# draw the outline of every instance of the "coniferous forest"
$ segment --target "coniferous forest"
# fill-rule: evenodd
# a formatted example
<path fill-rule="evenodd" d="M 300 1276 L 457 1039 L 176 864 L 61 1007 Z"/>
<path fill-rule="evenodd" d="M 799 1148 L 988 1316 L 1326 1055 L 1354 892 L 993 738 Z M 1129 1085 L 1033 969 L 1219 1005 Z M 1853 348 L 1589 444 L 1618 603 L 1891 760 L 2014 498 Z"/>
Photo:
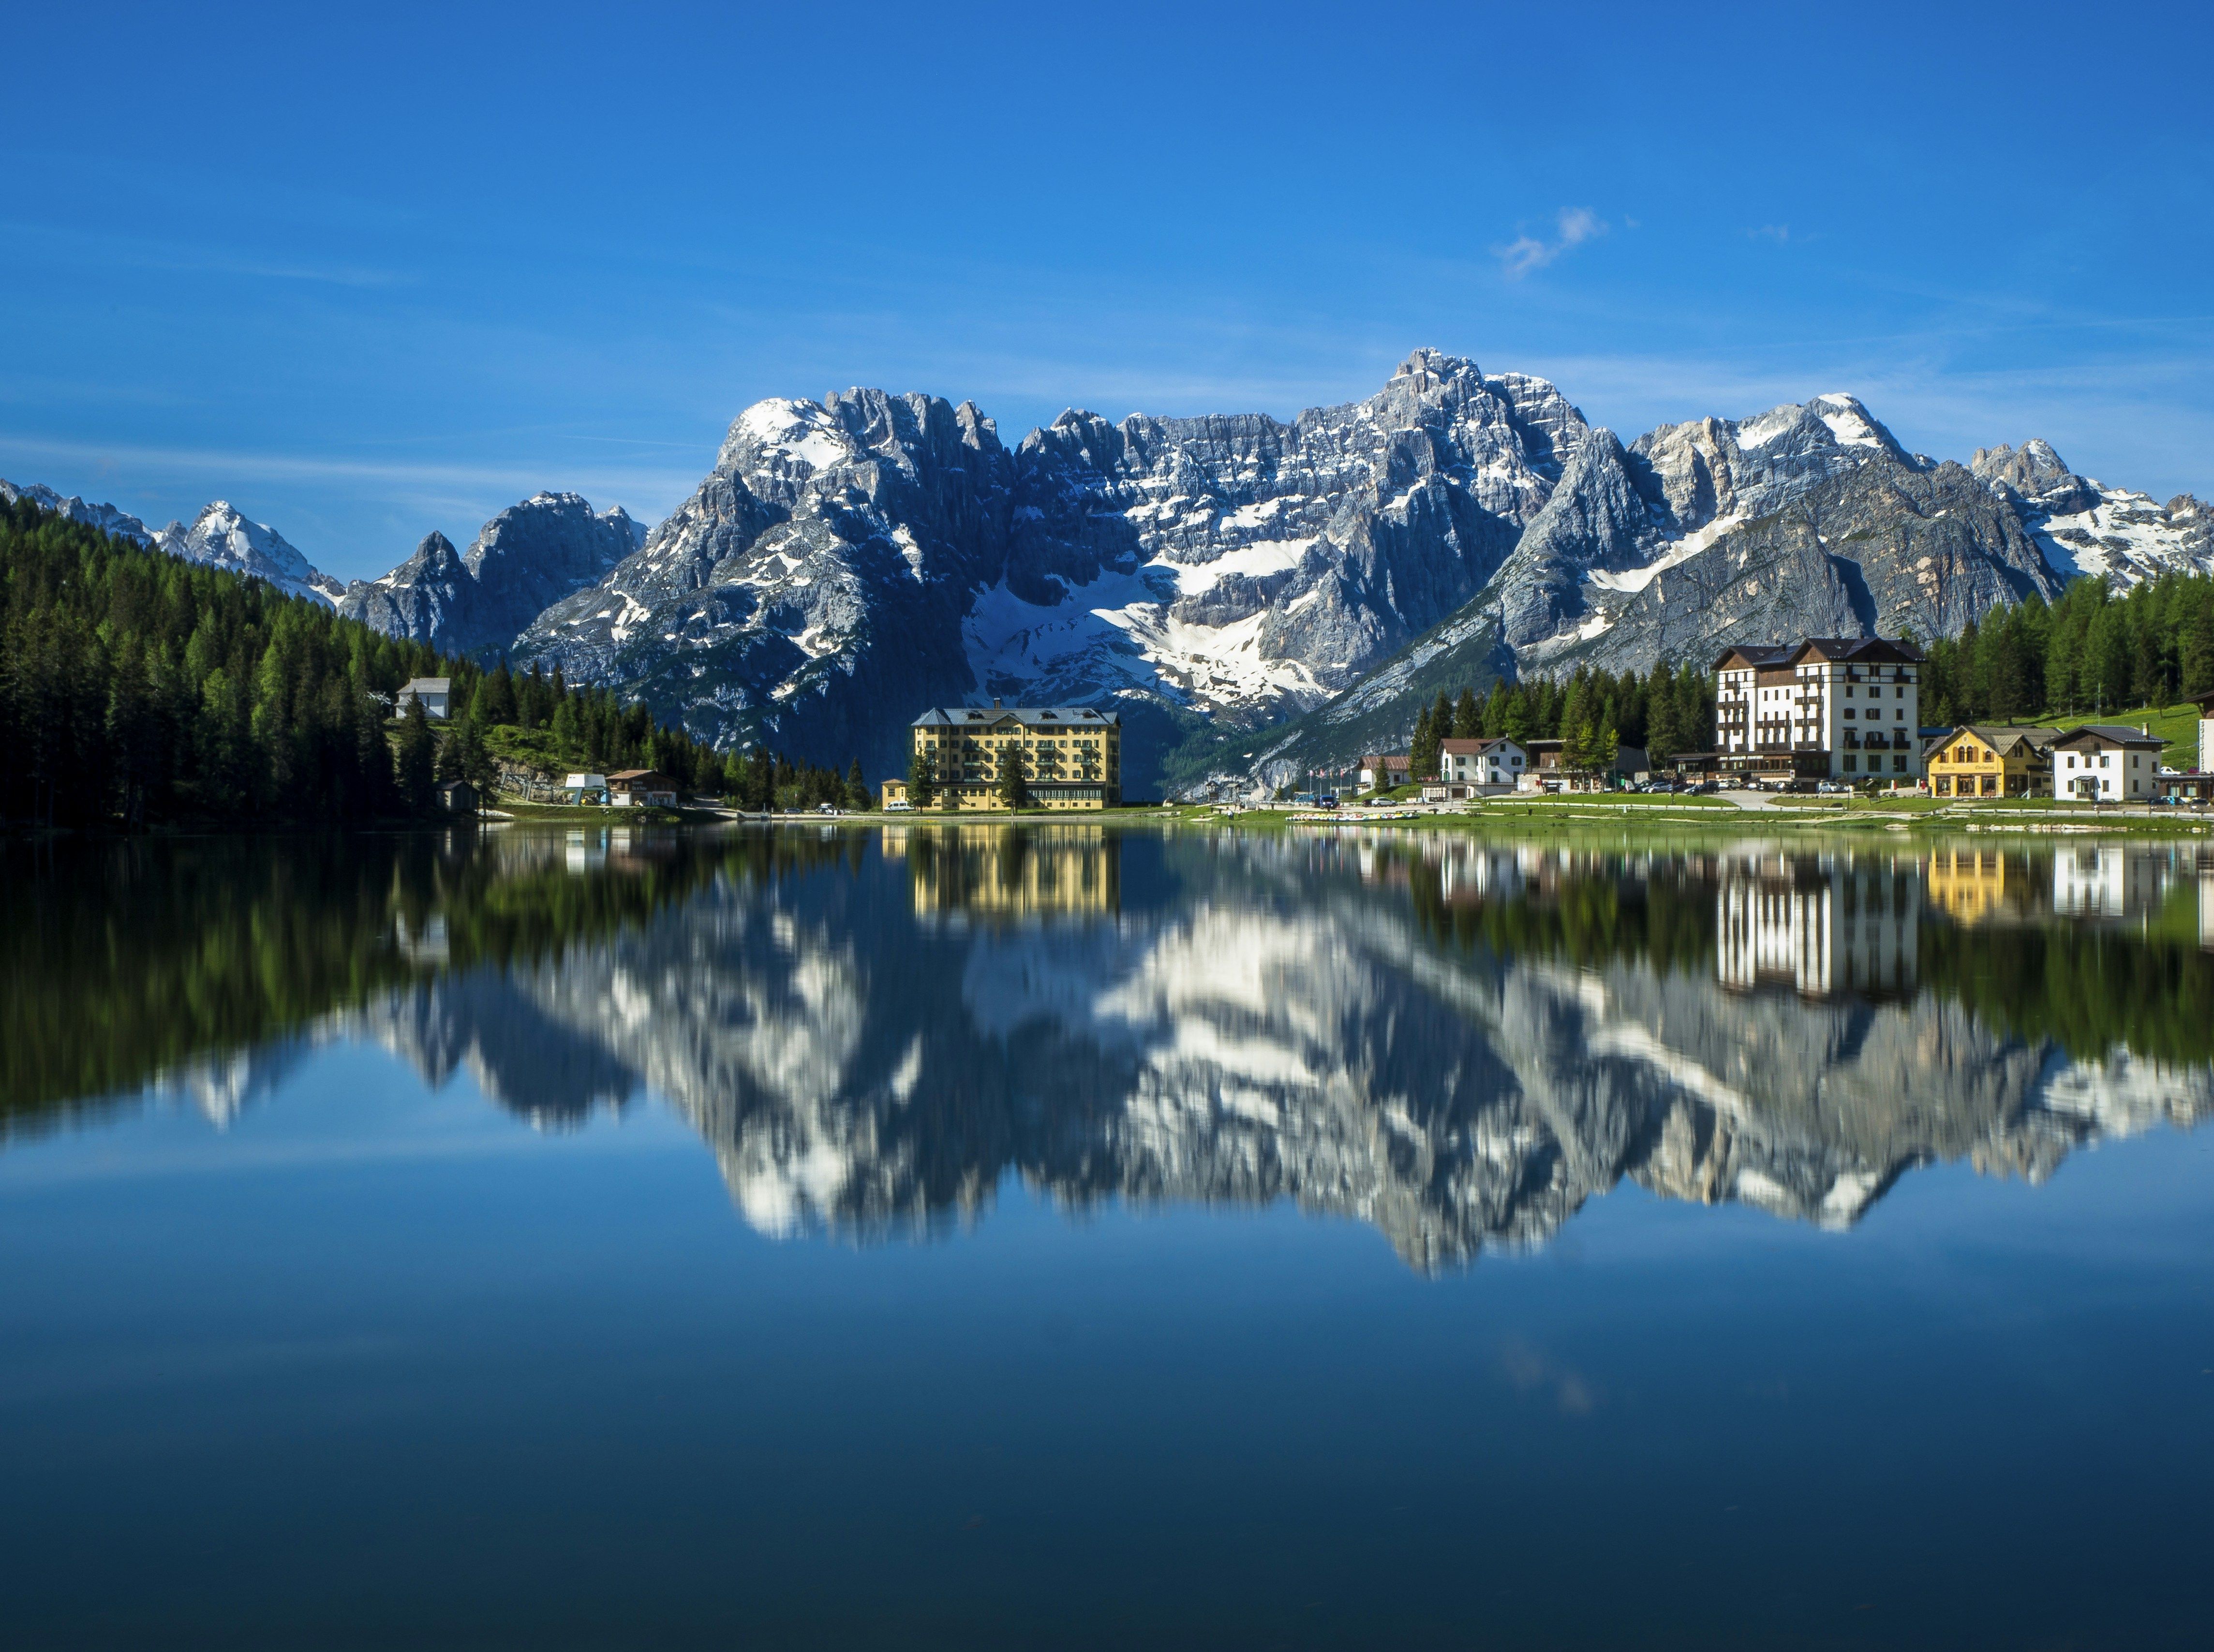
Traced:
<path fill-rule="evenodd" d="M 1578 769 L 1605 768 L 1624 744 L 1648 750 L 1658 760 L 1710 745 L 1715 701 L 1715 678 L 1702 664 L 1657 665 L 1649 675 L 1581 668 L 1558 681 L 1541 676 L 1511 684 L 1500 678 L 1480 700 L 1471 688 L 1463 688 L 1457 699 L 1442 693 L 1418 714 L 1409 751 L 1416 776 L 1434 774 L 1443 739 L 1507 736 L 1517 741 L 1561 738 L 1569 767 Z"/>
<path fill-rule="evenodd" d="M 1923 644 L 1928 658 L 1921 703 L 1925 724 L 1946 725 L 2168 705 L 2182 698 L 2214 691 L 2214 577 L 2169 572 L 2116 595 L 2099 578 L 2077 579 L 2051 605 L 2034 595 L 2012 607 L 1995 607 L 1980 624 L 1972 623 L 1960 637 Z"/>
<path fill-rule="evenodd" d="M 790 764 L 766 752 L 722 754 L 601 689 L 570 688 L 559 675 L 484 669 L 382 634 L 309 598 L 287 597 L 264 582 L 193 564 L 57 517 L 21 499 L 0 513 L 0 825 L 135 827 L 187 823 L 308 825 L 429 817 L 438 779 L 492 782 L 504 752 L 545 763 L 659 769 L 690 792 L 844 805 L 865 793 L 858 774 Z M 450 678 L 452 719 L 435 727 L 416 705 L 394 725 L 388 718 L 396 689 L 414 676 Z"/>

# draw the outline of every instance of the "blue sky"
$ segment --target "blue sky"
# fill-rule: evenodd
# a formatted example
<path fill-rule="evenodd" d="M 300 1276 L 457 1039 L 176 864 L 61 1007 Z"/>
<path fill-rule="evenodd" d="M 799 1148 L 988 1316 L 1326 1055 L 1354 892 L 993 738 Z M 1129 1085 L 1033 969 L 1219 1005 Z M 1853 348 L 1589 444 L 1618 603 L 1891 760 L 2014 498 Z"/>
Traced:
<path fill-rule="evenodd" d="M 2207 9 L 1484 7 L 531 7 L 118 9 L 11 6 L 9 89 L 1 102 L 0 474 L 113 501 L 158 523 L 223 496 L 343 577 L 380 573 L 434 527 L 463 544 L 492 511 L 547 486 L 657 518 L 697 484 L 727 423 L 749 401 L 865 383 L 976 399 L 1010 441 L 1072 404 L 1110 414 L 1297 409 L 1370 394 L 1416 344 L 1546 376 L 1625 439 L 1660 421 L 1851 390 L 1909 444 L 1945 457 L 2041 433 L 2078 469 L 2156 494 L 2214 490 L 2214 137 Z"/>

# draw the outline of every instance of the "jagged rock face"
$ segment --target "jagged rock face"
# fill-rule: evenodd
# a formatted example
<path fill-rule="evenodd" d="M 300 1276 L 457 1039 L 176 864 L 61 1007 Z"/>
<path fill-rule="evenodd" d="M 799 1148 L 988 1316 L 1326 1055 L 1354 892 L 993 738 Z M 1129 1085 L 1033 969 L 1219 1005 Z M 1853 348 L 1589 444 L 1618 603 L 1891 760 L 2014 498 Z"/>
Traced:
<path fill-rule="evenodd" d="M 1581 415 L 1547 382 L 1515 375 L 1484 376 L 1474 363 L 1424 349 L 1411 355 L 1379 395 L 1361 402 L 1306 412 L 1287 425 L 1262 415 L 1178 420 L 1133 416 L 1120 425 L 1072 413 L 1021 444 L 1006 578 L 980 599 L 966 628 L 972 664 L 987 689 L 1048 701 L 1093 698 L 1104 688 L 1128 688 L 1196 710 L 1263 722 L 1318 701 L 1461 605 L 1483 585 L 1546 500 L 1586 430 Z"/>
<path fill-rule="evenodd" d="M 2032 509 L 2065 512 L 2089 509 L 2098 501 L 2098 489 L 2070 471 L 2051 445 L 2041 438 L 2033 438 L 2018 450 L 2004 444 L 1995 449 L 1979 449 L 1972 457 L 1970 469 L 1995 491 L 2008 492 Z"/>
<path fill-rule="evenodd" d="M 450 647 L 456 630 L 465 627 L 475 589 L 458 552 L 443 534 L 434 531 L 425 537 L 412 557 L 376 582 L 353 582 L 338 604 L 340 615 L 361 621 L 389 635 Z"/>
<path fill-rule="evenodd" d="M 1486 597 L 1499 606 L 1503 638 L 1532 666 L 1542 664 L 1606 631 L 1626 599 L 1647 587 L 1659 570 L 1691 562 L 1743 527 L 1871 465 L 1911 472 L 1929 463 L 1911 458 L 1853 397 L 1830 395 L 1806 404 L 1785 404 L 1745 421 L 1705 419 L 1660 428 L 1641 437 L 1626 451 L 1611 438 L 1586 444 L 1576 483 L 1534 523 Z M 1806 606 L 1814 613 L 1831 609 L 1830 592 L 1809 592 Z M 1859 634 L 1850 626 L 1845 631 L 1801 634 Z"/>
<path fill-rule="evenodd" d="M 645 531 L 619 505 L 596 516 L 586 499 L 577 494 L 541 493 L 486 522 L 466 553 L 459 553 L 437 531 L 426 536 L 410 560 L 376 581 L 353 583 L 338 604 L 340 612 L 386 633 L 456 653 L 489 654 L 505 650 L 542 611 L 579 589 L 602 578 L 643 543 Z"/>
<path fill-rule="evenodd" d="M 572 680 L 613 681 L 706 736 L 903 768 L 902 725 L 922 706 L 989 695 L 1035 703 L 1101 702 L 1267 721 L 1318 700 L 1461 604 L 1482 585 L 1550 493 L 1584 421 L 1550 385 L 1426 351 L 1415 353 L 1377 397 L 1281 423 L 1266 416 L 1108 421 L 1072 411 L 1008 453 L 975 407 L 860 389 L 818 402 L 765 401 L 740 417 L 702 488 L 622 568 L 541 616 L 517 646 L 521 658 L 561 664 Z M 1125 785 L 1142 788 L 1150 777 L 1126 755 Z"/>
<path fill-rule="evenodd" d="M 109 504 L 89 504 L 79 496 L 61 496 L 52 489 L 40 484 L 17 486 L 0 478 L 0 502 L 12 505 L 20 499 L 28 499 L 43 509 L 55 512 L 64 518 L 151 548 L 155 545 L 154 536 L 141 520 Z"/>
<path fill-rule="evenodd" d="M 1648 559 L 1660 533 L 1654 514 L 1634 485 L 1622 447 L 1611 431 L 1593 431 L 1573 457 L 1559 488 L 1529 528 L 1489 590 L 1501 616 L 1500 634 L 1512 649 L 1527 647 L 1556 636 L 1585 611 L 1581 589 L 1594 572 L 1625 570 Z"/>
<path fill-rule="evenodd" d="M 1769 513 L 1813 488 L 1880 456 L 1906 464 L 1911 458 L 1856 398 L 1831 394 L 1805 404 L 1784 404 L 1744 421 L 1709 419 L 1658 427 L 1633 444 L 1630 463 L 1663 527 L 1672 535 L 1691 532 L 1721 521 L 1746 520 Z"/>
<path fill-rule="evenodd" d="M 762 401 L 737 419 L 702 486 L 602 581 L 554 605 L 517 640 L 517 659 L 561 667 L 571 680 L 611 683 L 720 744 L 760 739 L 819 761 L 859 754 L 903 769 L 903 726 L 927 703 L 961 701 L 973 691 L 960 626 L 973 590 L 1001 578 L 1013 468 L 992 423 L 970 405 L 859 389 L 816 402 Z"/>
<path fill-rule="evenodd" d="M 1606 431 L 1591 431 L 1574 450 L 1559 486 L 1496 574 L 1465 609 L 1270 741 L 1252 760 L 1222 766 L 1220 780 L 1266 788 L 1369 750 L 1403 744 L 1417 711 L 1440 691 L 1483 690 L 1499 676 L 1564 672 L 1582 663 L 1643 672 L 1661 662 L 1703 661 L 1731 642 L 1876 634 L 1953 635 L 1997 602 L 2057 594 L 2073 569 L 2058 569 L 2038 509 L 2009 477 L 2064 500 L 2076 483 L 2046 444 L 1979 455 L 1982 473 L 1908 454 L 1853 398 L 1832 395 L 1739 421 L 1704 419 L 1659 428 L 1624 449 Z"/>
<path fill-rule="evenodd" d="M 1700 659 L 1747 637 L 1954 635 L 1997 603 L 2058 595 L 2062 585 L 2015 512 L 1963 468 L 1948 462 L 1927 469 L 1885 460 L 1822 484 L 1780 511 L 1733 530 L 1703 553 L 1655 572 L 1587 641 L 1581 639 L 1555 658 L 1646 670 L 1660 659 Z"/>
<path fill-rule="evenodd" d="M 174 520 L 154 535 L 159 548 L 186 560 L 265 579 L 289 595 L 310 597 L 333 605 L 346 594 L 342 583 L 313 567 L 303 554 L 272 528 L 248 521 L 227 502 L 217 500 L 206 506 L 189 527 Z"/>

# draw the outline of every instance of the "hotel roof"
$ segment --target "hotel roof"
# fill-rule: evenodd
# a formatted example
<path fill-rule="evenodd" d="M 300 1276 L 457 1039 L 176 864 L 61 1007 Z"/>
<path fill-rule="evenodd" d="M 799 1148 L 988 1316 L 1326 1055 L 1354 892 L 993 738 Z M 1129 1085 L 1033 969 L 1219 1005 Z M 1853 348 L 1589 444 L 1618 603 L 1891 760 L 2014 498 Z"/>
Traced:
<path fill-rule="evenodd" d="M 1119 726 L 1119 715 L 1080 707 L 933 707 L 914 719 L 912 726 L 990 727 L 1011 720 L 1027 727 L 1091 727 Z"/>

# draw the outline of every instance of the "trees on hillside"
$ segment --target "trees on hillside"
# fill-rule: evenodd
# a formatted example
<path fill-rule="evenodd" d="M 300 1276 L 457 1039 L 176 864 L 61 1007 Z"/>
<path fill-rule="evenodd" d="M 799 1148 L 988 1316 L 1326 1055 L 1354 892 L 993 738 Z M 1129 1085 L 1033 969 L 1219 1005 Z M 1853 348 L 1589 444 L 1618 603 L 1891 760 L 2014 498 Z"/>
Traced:
<path fill-rule="evenodd" d="M 2034 594 L 2017 604 L 1997 606 L 1955 638 L 1928 643 L 1922 702 L 1925 721 L 1947 724 L 2113 710 L 2138 705 L 2166 705 L 2181 697 L 2214 691 L 2214 577 L 2171 572 L 2117 594 L 2096 578 L 2078 579 L 2051 605 Z"/>
<path fill-rule="evenodd" d="M 69 521 L 21 499 L 0 511 L 0 759 L 11 780 L 0 792 L 0 820 L 69 826 L 199 821 L 349 823 L 430 809 L 432 774 L 489 783 L 497 771 L 487 743 L 494 729 L 516 729 L 592 768 L 656 767 L 695 789 L 722 778 L 723 756 L 604 689 L 570 690 L 560 672 L 485 670 L 342 618 L 316 600 L 285 597 L 265 582 L 188 562 Z M 411 716 L 393 737 L 386 720 L 397 690 L 412 676 L 449 677 L 454 716 L 442 725 Z"/>

